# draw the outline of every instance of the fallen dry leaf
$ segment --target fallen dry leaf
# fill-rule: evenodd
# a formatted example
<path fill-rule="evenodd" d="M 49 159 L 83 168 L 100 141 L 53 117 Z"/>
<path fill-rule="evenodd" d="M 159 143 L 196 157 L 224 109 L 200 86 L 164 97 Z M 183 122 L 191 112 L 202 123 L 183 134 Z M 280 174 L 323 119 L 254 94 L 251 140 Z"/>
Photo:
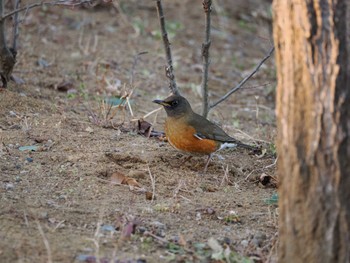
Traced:
<path fill-rule="evenodd" d="M 183 235 L 180 234 L 179 237 L 178 244 L 183 247 L 185 247 L 187 243 Z"/>
<path fill-rule="evenodd" d="M 131 235 L 135 233 L 136 229 L 136 228 L 140 223 L 140 221 L 136 219 L 133 219 L 133 220 L 127 223 L 124 227 L 121 234 L 120 239 L 121 240 L 125 240 L 130 239 Z"/>
<path fill-rule="evenodd" d="M 113 173 L 110 179 L 110 181 L 114 184 L 122 184 L 122 183 L 124 180 L 126 176 L 123 174 L 119 172 L 114 172 L 116 173 Z"/>
<path fill-rule="evenodd" d="M 111 177 L 110 180 L 113 184 L 122 184 L 129 185 L 129 186 L 141 188 L 141 186 L 136 180 L 125 175 L 119 172 L 114 172 Z"/>
<path fill-rule="evenodd" d="M 74 85 L 72 81 L 64 80 L 63 81 L 56 85 L 55 86 L 57 87 L 55 87 L 58 91 L 63 92 L 68 92 L 66 91 L 70 90 L 74 88 Z"/>
<path fill-rule="evenodd" d="M 123 182 L 121 183 L 124 184 L 135 187 L 141 188 L 141 186 L 135 179 L 125 176 L 125 178 Z"/>
<path fill-rule="evenodd" d="M 138 133 L 145 136 L 145 137 L 149 137 L 150 135 L 150 133 L 152 129 L 152 125 L 148 122 L 142 119 L 139 119 L 138 122 Z"/>
<path fill-rule="evenodd" d="M 151 192 L 147 192 L 149 191 L 145 192 L 146 200 L 155 200 L 156 199 L 155 195 L 153 198 L 153 193 Z"/>

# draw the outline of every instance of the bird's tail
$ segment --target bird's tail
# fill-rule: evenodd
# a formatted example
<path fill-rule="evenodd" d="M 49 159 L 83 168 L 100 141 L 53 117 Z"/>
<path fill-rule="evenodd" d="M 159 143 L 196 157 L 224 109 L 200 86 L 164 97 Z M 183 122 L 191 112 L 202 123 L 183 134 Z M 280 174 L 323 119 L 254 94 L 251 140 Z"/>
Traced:
<path fill-rule="evenodd" d="M 234 139 L 228 143 L 231 143 L 236 144 L 236 147 L 240 147 L 259 153 L 257 152 L 261 152 L 261 148 L 262 147 L 258 146 L 249 145 L 235 139 Z"/>

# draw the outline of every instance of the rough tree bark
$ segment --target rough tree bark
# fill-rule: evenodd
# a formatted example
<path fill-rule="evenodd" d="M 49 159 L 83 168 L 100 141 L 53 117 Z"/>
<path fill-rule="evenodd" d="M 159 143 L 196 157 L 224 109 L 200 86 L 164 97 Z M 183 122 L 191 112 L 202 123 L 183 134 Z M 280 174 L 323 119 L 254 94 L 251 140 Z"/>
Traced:
<path fill-rule="evenodd" d="M 279 262 L 350 262 L 350 77 L 347 73 L 350 67 L 349 48 L 350 44 L 346 34 L 350 34 L 349 22 L 350 18 L 349 9 L 350 2 L 346 0 L 274 0 L 273 8 L 274 18 L 274 40 L 275 44 L 278 82 L 277 93 L 277 121 L 278 129 L 277 148 L 279 155 L 278 171 L 280 180 L 279 197 L 280 216 L 279 223 Z"/>
<path fill-rule="evenodd" d="M 9 49 L 6 43 L 5 30 L 5 19 L 3 19 L 4 9 L 4 1 L 0 0 L 0 54 L 0 74 L 2 82 L 2 86 L 5 87 L 7 86 L 7 83 L 10 79 L 14 66 L 16 62 L 16 51 L 12 50 Z"/>

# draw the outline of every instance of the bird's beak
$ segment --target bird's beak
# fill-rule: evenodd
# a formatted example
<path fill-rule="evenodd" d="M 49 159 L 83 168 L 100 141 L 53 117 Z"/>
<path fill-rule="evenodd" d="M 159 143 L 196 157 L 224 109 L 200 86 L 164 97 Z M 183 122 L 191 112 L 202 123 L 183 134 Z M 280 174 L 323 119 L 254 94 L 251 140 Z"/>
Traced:
<path fill-rule="evenodd" d="M 170 106 L 168 103 L 162 100 L 153 100 L 153 102 L 161 105 L 165 107 L 166 107 Z"/>

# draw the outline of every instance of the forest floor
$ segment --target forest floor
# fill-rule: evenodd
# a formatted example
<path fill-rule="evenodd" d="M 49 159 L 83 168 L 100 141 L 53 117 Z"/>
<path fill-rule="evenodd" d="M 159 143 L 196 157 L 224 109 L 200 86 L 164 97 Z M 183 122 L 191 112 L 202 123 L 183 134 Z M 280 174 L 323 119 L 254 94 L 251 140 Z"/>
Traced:
<path fill-rule="evenodd" d="M 274 106 L 275 70 L 273 57 L 267 61 L 256 75 L 243 88 L 210 112 L 209 119 L 221 126 L 228 134 L 247 143 L 259 143 L 263 149 L 263 155 L 254 155 L 243 149 L 222 150 L 213 158 L 205 175 L 201 175 L 207 157 L 195 157 L 182 165 L 182 154 L 171 147 L 162 136 L 147 137 L 146 123 L 151 123 L 155 131 L 162 131 L 166 112 L 162 109 L 150 116 L 145 115 L 160 107 L 151 100 L 168 97 L 168 83 L 164 73 L 165 58 L 154 1 L 121 1 L 117 8 L 111 7 L 63 9 L 58 7 L 40 8 L 29 11 L 20 27 L 18 57 L 14 75 L 25 83 L 12 83 L 0 92 L 0 262 L 266 262 L 276 262 L 277 224 L 278 211 L 275 203 L 276 189 L 273 183 L 262 185 L 259 179 L 262 175 L 275 178 L 275 160 L 274 141 L 276 134 Z M 242 80 L 268 52 L 272 45 L 270 3 L 266 1 L 238 1 L 232 6 L 229 1 L 216 1 L 213 10 L 211 56 L 209 75 L 210 100 L 215 101 Z M 187 97 L 195 111 L 201 112 L 201 46 L 204 36 L 204 17 L 200 1 L 163 1 L 174 60 L 176 78 L 182 94 Z M 129 107 L 121 106 L 110 109 L 109 105 L 122 103 L 121 96 L 131 93 Z"/>

